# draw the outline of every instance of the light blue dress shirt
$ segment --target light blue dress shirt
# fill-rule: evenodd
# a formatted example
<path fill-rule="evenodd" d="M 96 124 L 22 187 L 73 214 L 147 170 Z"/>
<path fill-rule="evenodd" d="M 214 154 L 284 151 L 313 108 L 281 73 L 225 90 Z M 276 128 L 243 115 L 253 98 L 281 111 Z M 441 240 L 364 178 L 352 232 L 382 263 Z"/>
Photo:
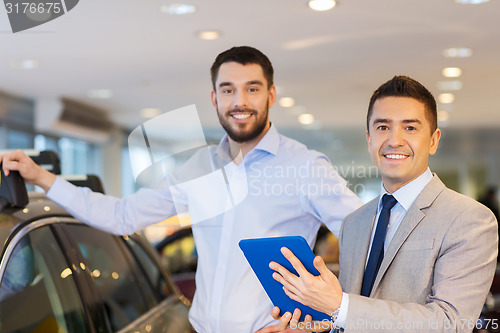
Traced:
<path fill-rule="evenodd" d="M 397 202 L 391 210 L 387 232 L 384 244 L 384 252 L 386 251 L 393 237 L 407 212 L 415 200 L 427 184 L 429 183 L 433 176 L 429 168 L 418 177 L 409 183 L 395 191 L 392 195 L 396 198 Z M 343 296 L 338 317 L 335 323 L 335 327 L 345 327 L 345 323 L 347 316 L 347 310 L 349 302 L 349 295 L 343 292 Z M 381 187 L 377 213 L 372 230 L 369 250 L 371 251 L 371 246 L 382 207 L 382 198 L 384 194 L 388 193 L 381 182 Z M 367 262 L 370 255 L 370 251 L 367 256 Z"/>
<path fill-rule="evenodd" d="M 224 136 L 218 147 L 205 149 L 194 155 L 179 172 L 169 178 L 169 185 L 162 189 L 142 189 L 124 200 L 91 192 L 87 189 L 75 187 L 59 177 L 47 194 L 49 198 L 66 208 L 73 215 L 94 227 L 118 234 L 128 234 L 176 214 L 187 211 L 194 221 L 192 227 L 198 255 L 198 265 L 196 275 L 197 288 L 190 313 L 190 320 L 198 333 L 252 332 L 275 323 L 270 314 L 272 304 L 238 246 L 240 240 L 246 238 L 297 235 L 303 236 L 312 247 L 318 230 L 323 221 L 337 237 L 344 217 L 362 204 L 358 197 L 347 188 L 345 180 L 339 176 L 325 155 L 308 149 L 302 144 L 279 134 L 273 124 L 257 146 L 244 156 L 242 163 L 236 164 L 229 158 L 228 141 Z"/>

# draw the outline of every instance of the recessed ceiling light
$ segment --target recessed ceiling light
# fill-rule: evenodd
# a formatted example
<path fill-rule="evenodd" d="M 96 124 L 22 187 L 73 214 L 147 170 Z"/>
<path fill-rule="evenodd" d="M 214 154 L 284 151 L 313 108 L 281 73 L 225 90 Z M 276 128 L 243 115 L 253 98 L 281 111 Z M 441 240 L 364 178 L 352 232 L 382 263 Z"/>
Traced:
<path fill-rule="evenodd" d="M 294 106 L 295 104 L 295 100 L 291 97 L 281 97 L 279 101 L 279 105 L 282 107 L 289 108 Z"/>
<path fill-rule="evenodd" d="M 309 0 L 308 4 L 311 9 L 318 11 L 324 11 L 332 9 L 336 5 L 336 1 L 332 0 Z"/>
<path fill-rule="evenodd" d="M 145 108 L 140 111 L 142 117 L 150 119 L 151 118 L 153 118 L 159 115 L 161 111 L 157 108 Z"/>
<path fill-rule="evenodd" d="M 461 76 L 462 72 L 462 71 L 460 68 L 456 67 L 447 67 L 449 68 L 444 68 L 442 71 L 443 76 L 452 78 L 459 77 Z"/>
<path fill-rule="evenodd" d="M 221 34 L 220 32 L 216 31 L 202 31 L 198 33 L 198 37 L 201 39 L 206 40 L 214 40 L 220 38 Z"/>
<path fill-rule="evenodd" d="M 298 116 L 298 120 L 300 124 L 305 125 L 309 125 L 315 122 L 315 117 L 311 114 L 309 114 L 305 113 L 307 114 L 302 114 Z"/>
<path fill-rule="evenodd" d="M 443 93 L 438 96 L 438 98 L 439 102 L 444 104 L 453 103 L 455 99 L 455 96 L 451 93 Z"/>
<path fill-rule="evenodd" d="M 470 48 L 450 48 L 443 50 L 443 56 L 449 58 L 466 58 L 472 56 L 473 50 Z"/>
<path fill-rule="evenodd" d="M 456 3 L 465 4 L 480 4 L 485 3 L 491 1 L 489 0 L 455 0 Z"/>
<path fill-rule="evenodd" d="M 111 98 L 113 94 L 111 89 L 93 89 L 91 90 L 89 90 L 87 94 L 88 97 L 94 99 L 106 99 Z"/>
<path fill-rule="evenodd" d="M 196 6 L 190 4 L 186 4 L 176 3 L 177 4 L 164 5 L 160 6 L 160 11 L 163 13 L 175 15 L 184 15 L 191 14 L 195 12 L 196 12 Z"/>
<path fill-rule="evenodd" d="M 454 91 L 459 90 L 461 89 L 463 85 L 461 81 L 457 80 L 452 80 L 454 81 L 441 81 L 437 83 L 437 87 L 439 90 L 446 91 Z"/>
<path fill-rule="evenodd" d="M 15 60 L 10 63 L 12 68 L 17 69 L 29 70 L 38 68 L 38 63 L 36 60 L 26 59 L 24 60 Z"/>

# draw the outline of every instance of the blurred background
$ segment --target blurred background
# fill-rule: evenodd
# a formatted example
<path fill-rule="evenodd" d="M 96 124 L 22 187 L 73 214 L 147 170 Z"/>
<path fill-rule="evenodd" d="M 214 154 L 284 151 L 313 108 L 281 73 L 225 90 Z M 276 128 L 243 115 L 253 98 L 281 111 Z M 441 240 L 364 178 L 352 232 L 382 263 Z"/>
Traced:
<path fill-rule="evenodd" d="M 449 187 L 475 198 L 483 197 L 487 189 L 500 185 L 500 81 L 500 0 L 338 0 L 330 10 L 313 10 L 307 0 L 270 0 L 236 1 L 222 0 L 174 2 L 163 0 L 85 0 L 56 20 L 25 31 L 12 34 L 6 10 L 0 9 L 0 149 L 29 148 L 55 150 L 61 158 L 63 174 L 92 173 L 102 177 L 107 194 L 125 196 L 137 190 L 128 153 L 127 137 L 133 129 L 160 114 L 192 104 L 196 105 L 207 141 L 215 144 L 224 135 L 209 99 L 211 88 L 209 69 L 217 54 L 233 46 L 250 45 L 262 50 L 273 61 L 279 101 L 270 111 L 270 118 L 280 132 L 326 154 L 354 191 L 365 201 L 374 197 L 379 191 L 379 178 L 369 159 L 365 138 L 365 118 L 369 97 L 378 86 L 395 75 L 409 75 L 428 87 L 438 100 L 439 122 L 443 135 L 437 155 L 431 161 L 431 169 L 439 175 Z M 164 129 L 175 134 L 175 128 Z"/>

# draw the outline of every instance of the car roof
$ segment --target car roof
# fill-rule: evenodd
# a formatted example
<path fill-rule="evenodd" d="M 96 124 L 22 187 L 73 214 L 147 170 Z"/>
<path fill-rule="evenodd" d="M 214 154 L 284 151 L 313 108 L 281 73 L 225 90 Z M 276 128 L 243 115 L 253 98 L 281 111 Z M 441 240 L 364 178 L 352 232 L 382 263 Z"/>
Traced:
<path fill-rule="evenodd" d="M 12 209 L 0 213 L 0 240 L 1 248 L 3 248 L 10 235 L 14 233 L 22 226 L 45 217 L 53 217 L 57 216 L 62 217 L 70 217 L 71 215 L 61 207 L 46 197 L 44 193 L 36 192 L 28 192 L 29 202 L 27 206 L 16 210 Z"/>

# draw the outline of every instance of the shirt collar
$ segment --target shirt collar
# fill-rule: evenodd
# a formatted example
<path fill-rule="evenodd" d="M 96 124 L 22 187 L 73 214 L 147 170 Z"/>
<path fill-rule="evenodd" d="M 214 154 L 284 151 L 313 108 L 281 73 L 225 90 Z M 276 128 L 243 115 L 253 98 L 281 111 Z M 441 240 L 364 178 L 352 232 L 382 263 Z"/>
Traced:
<path fill-rule="evenodd" d="M 268 131 L 264 136 L 254 148 L 254 150 L 258 150 L 265 151 L 271 154 L 276 155 L 277 155 L 279 147 L 280 139 L 279 134 L 275 126 L 271 123 L 271 125 Z"/>
<path fill-rule="evenodd" d="M 279 147 L 280 139 L 279 134 L 274 124 L 271 123 L 269 130 L 253 149 L 249 153 L 253 152 L 254 150 L 258 150 L 267 152 L 274 155 L 277 155 Z M 230 160 L 228 137 L 226 133 L 221 140 L 215 151 L 215 155 L 220 157 L 226 159 Z"/>
<path fill-rule="evenodd" d="M 429 167 L 425 172 L 415 179 L 409 183 L 399 189 L 392 194 L 396 199 L 401 206 L 407 211 L 424 188 L 430 181 L 433 177 Z M 381 182 L 381 189 L 379 201 L 379 211 L 381 206 L 381 200 L 383 196 L 387 192 Z"/>

